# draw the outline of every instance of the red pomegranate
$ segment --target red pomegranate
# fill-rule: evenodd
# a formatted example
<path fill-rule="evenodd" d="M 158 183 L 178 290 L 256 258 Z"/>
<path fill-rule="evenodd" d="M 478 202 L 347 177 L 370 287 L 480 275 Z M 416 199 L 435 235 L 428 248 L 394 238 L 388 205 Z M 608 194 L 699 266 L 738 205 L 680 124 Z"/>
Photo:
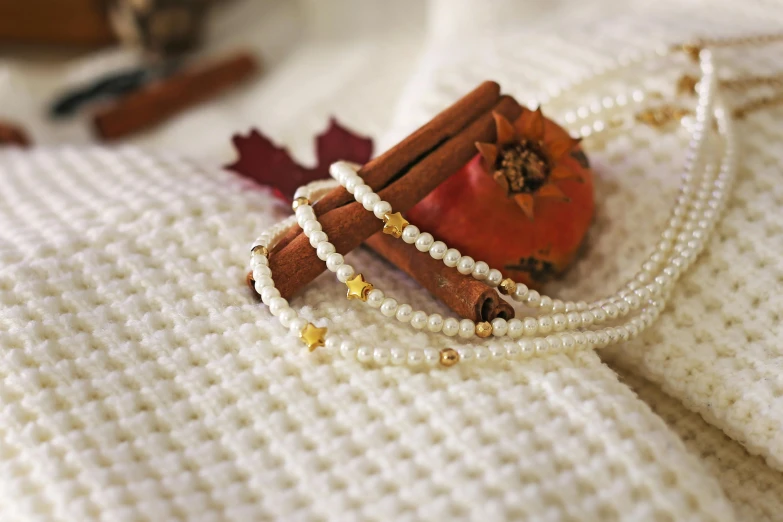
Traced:
<path fill-rule="evenodd" d="M 592 220 L 594 208 L 592 173 L 578 140 L 573 138 L 560 126 L 543 116 L 540 110 L 523 109 L 521 116 L 512 123 L 499 114 L 494 114 L 498 140 L 494 143 L 477 143 L 478 155 L 407 213 L 409 220 L 461 252 L 501 270 L 504 276 L 534 286 L 565 270 L 574 259 Z"/>

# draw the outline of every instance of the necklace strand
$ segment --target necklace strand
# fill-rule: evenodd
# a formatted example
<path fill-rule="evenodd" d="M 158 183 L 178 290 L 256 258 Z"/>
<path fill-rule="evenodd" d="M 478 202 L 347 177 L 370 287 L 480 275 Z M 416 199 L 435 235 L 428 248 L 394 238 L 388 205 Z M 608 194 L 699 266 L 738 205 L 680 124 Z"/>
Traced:
<path fill-rule="evenodd" d="M 500 272 L 455 251 L 404 221 L 366 185 L 349 165 L 337 162 L 331 170 L 336 179 L 360 202 L 404 240 L 466 275 L 500 288 L 517 301 L 544 313 L 538 316 L 476 324 L 469 320 L 444 319 L 438 314 L 428 314 L 396 301 L 368 283 L 334 250 L 308 202 L 316 200 L 333 186 L 335 182 L 321 181 L 298 190 L 295 214 L 261 236 L 253 246 L 251 260 L 256 289 L 273 314 L 312 349 L 321 345 L 364 362 L 403 364 L 451 364 L 498 357 L 517 359 L 540 353 L 597 348 L 632 338 L 652 324 L 663 308 L 674 283 L 704 247 L 706 238 L 720 215 L 735 171 L 735 156 L 731 123 L 722 101 L 715 98 L 716 82 L 710 53 L 704 51 L 701 60 L 703 80 L 700 84 L 699 99 L 680 190 L 667 226 L 655 250 L 642 265 L 642 269 L 615 294 L 591 303 L 564 302 L 541 295 L 523 285 L 500 279 Z M 267 259 L 268 251 L 294 222 L 299 223 L 319 256 L 340 281 L 348 285 L 348 294 L 380 309 L 382 314 L 431 332 L 470 339 L 477 334 L 481 337 L 512 338 L 513 342 L 493 342 L 442 349 L 412 349 L 357 346 L 349 339 L 341 339 L 302 319 L 274 287 Z M 722 162 L 716 170 L 705 159 L 705 148 L 712 138 L 711 120 L 713 113 L 724 141 Z M 616 326 L 598 327 L 609 321 L 622 320 L 635 311 L 636 316 Z M 704 172 L 701 177 L 696 175 L 700 168 Z"/>

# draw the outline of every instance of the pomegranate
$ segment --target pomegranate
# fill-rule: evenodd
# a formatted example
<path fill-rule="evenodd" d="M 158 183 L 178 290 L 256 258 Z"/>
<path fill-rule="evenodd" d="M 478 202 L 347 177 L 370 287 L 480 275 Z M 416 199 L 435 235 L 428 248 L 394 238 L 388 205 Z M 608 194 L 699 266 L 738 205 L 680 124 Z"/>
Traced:
<path fill-rule="evenodd" d="M 461 252 L 502 271 L 504 276 L 535 287 L 549 278 L 564 271 L 574 259 L 592 220 L 594 209 L 592 172 L 578 141 L 553 121 L 545 118 L 540 110 L 523 109 L 521 116 L 512 123 L 499 114 L 494 114 L 497 133 L 496 143 L 477 143 L 478 154 L 474 158 L 407 213 L 409 220 Z"/>

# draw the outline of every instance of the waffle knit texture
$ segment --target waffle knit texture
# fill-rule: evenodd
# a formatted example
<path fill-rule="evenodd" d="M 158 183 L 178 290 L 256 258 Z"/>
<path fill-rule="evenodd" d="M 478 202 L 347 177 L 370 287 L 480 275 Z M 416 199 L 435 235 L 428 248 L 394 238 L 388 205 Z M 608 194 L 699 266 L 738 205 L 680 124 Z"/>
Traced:
<path fill-rule="evenodd" d="M 314 70 L 321 72 L 319 88 L 311 87 L 311 110 L 294 126 L 277 106 L 269 105 L 270 126 L 300 151 L 308 144 L 317 118 L 336 106 L 343 121 L 375 134 L 386 147 L 486 78 L 493 78 L 521 100 L 611 59 L 620 48 L 644 48 L 714 30 L 716 34 L 758 32 L 780 26 L 780 13 L 758 4 L 707 10 L 702 2 L 614 5 L 613 11 L 566 3 L 538 13 L 533 4 L 430 1 L 425 39 L 417 51 L 415 33 L 381 32 L 343 41 L 321 26 L 310 28 L 319 39 L 301 44 L 259 85 L 139 139 L 140 147 L 55 146 L 0 154 L 0 521 L 96 520 L 552 520 L 773 520 L 781 518 L 780 471 L 783 467 L 783 383 L 780 376 L 781 245 L 780 110 L 756 114 L 741 124 L 742 172 L 733 200 L 707 251 L 684 278 L 659 322 L 638 340 L 600 354 L 589 352 L 514 363 L 429 369 L 363 366 L 317 350 L 312 356 L 259 304 L 244 284 L 250 240 L 287 213 L 268 192 L 216 167 L 228 161 L 227 135 L 254 111 Z M 666 217 L 686 143 L 682 135 L 637 128 L 588 150 L 595 170 L 598 214 L 583 257 L 565 279 L 546 289 L 564 298 L 595 298 L 616 287 L 638 265 Z M 344 297 L 342 286 L 326 273 L 291 302 L 304 316 L 332 331 L 388 346 L 421 346 L 429 337 Z M 378 285 L 422 310 L 449 312 L 409 279 L 366 251 L 355 251 L 347 259 Z M 769 73 L 783 69 L 780 47 L 722 54 L 737 72 Z M 586 100 L 603 86 L 592 85 L 545 110 L 555 112 Z M 356 82 L 383 56 L 389 81 Z M 337 73 L 322 66 L 323 48 L 347 52 L 349 65 L 333 57 Z M 619 75 L 611 85 L 622 90 L 639 79 Z M 296 112 L 301 96 L 282 100 Z M 350 96 L 365 88 L 375 97 Z"/>

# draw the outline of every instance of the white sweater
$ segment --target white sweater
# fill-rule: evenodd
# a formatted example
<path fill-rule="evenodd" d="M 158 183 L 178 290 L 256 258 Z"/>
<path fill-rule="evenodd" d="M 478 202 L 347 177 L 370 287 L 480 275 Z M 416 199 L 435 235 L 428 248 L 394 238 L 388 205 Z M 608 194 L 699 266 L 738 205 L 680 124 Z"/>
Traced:
<path fill-rule="evenodd" d="M 780 30 L 783 14 L 770 4 L 725 2 L 555 2 L 549 10 L 533 2 L 461 0 L 403 1 L 373 9 L 356 0 L 330 2 L 272 4 L 248 2 L 220 18 L 214 30 L 219 48 L 242 42 L 266 50 L 270 69 L 257 83 L 134 140 L 137 147 L 62 146 L 88 140 L 83 127 L 54 127 L 37 118 L 41 101 L 65 83 L 106 65 L 106 54 L 71 63 L 56 76 L 22 61 L 0 63 L 0 117 L 22 117 L 43 146 L 29 151 L 0 150 L 0 520 L 204 520 L 781 520 L 783 513 L 783 334 L 778 324 L 783 313 L 782 108 L 756 113 L 740 124 L 743 168 L 731 204 L 705 254 L 683 279 L 659 322 L 639 339 L 606 352 L 542 358 L 523 363 L 426 370 L 366 367 L 323 353 L 308 354 L 253 297 L 244 284 L 249 241 L 285 213 L 267 191 L 218 168 L 231 160 L 229 134 L 257 125 L 307 159 L 312 138 L 332 113 L 385 148 L 487 77 L 521 100 L 611 60 L 620 52 L 707 34 L 742 34 Z M 595 170 L 598 213 L 584 258 L 550 292 L 566 298 L 594 298 L 615 287 L 639 264 L 667 215 L 684 149 L 683 137 L 637 126 L 622 137 L 588 151 Z M 347 301 L 332 277 L 323 276 L 291 302 L 308 318 L 325 318 L 332 329 L 387 346 L 421 344 L 424 334 L 384 320 L 363 305 Z M 401 298 L 427 311 L 449 312 L 413 282 L 366 251 L 356 251 L 350 262 Z M 728 74 L 783 72 L 783 45 L 721 52 Z M 554 113 L 593 97 L 607 85 L 592 85 L 543 110 Z M 628 88 L 638 79 L 615 76 L 612 87 Z M 657 78 L 647 84 L 672 91 L 671 78 Z"/>

